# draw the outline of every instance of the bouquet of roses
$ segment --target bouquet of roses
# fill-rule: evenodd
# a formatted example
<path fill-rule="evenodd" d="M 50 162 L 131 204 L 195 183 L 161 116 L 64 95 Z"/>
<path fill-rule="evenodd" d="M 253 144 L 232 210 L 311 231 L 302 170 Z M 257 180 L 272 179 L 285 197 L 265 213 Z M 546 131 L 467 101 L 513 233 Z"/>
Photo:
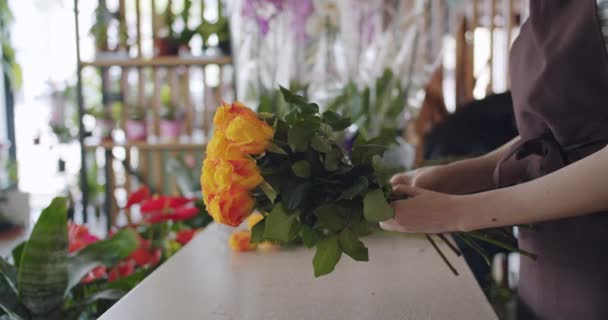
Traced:
<path fill-rule="evenodd" d="M 369 233 L 369 224 L 388 220 L 395 215 L 389 203 L 395 197 L 388 181 L 394 171 L 384 165 L 380 157 L 395 139 L 393 133 L 368 140 L 359 135 L 348 153 L 334 137 L 351 125 L 350 120 L 332 111 L 320 112 L 318 104 L 310 103 L 303 97 L 281 88 L 284 100 L 293 108 L 284 115 L 256 113 L 240 103 L 226 104 L 217 109 L 214 119 L 215 132 L 207 147 L 207 153 L 203 165 L 201 180 L 205 205 L 216 222 L 236 227 L 256 210 L 262 213 L 262 219 L 251 225 L 251 243 L 267 242 L 288 243 L 297 239 L 309 247 L 317 246 L 313 262 L 315 277 L 332 272 L 343 253 L 358 261 L 368 261 L 368 250 L 359 238 Z M 426 236 L 447 264 L 452 267 L 430 237 Z M 441 237 L 453 250 L 457 251 L 446 238 Z"/>

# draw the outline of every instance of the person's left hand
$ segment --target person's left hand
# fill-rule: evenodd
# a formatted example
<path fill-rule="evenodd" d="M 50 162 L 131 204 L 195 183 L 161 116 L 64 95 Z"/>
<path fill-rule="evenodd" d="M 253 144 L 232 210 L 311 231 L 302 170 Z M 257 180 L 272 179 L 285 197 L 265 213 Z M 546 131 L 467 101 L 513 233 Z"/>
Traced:
<path fill-rule="evenodd" d="M 393 187 L 394 192 L 411 196 L 408 199 L 395 201 L 391 203 L 395 211 L 395 218 L 380 223 L 381 228 L 388 231 L 394 231 L 412 233 L 426 233 L 433 234 L 447 232 L 460 231 L 459 221 L 463 211 L 461 207 L 459 199 L 462 196 L 457 196 L 440 193 L 418 188 L 403 184 Z"/>

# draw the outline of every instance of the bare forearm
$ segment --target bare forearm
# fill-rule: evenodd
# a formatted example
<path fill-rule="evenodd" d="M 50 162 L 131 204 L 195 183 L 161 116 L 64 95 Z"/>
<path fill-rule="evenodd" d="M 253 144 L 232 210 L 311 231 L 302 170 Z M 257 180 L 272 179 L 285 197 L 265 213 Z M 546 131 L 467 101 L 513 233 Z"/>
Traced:
<path fill-rule="evenodd" d="M 608 148 L 605 148 L 584 159 L 546 176 L 527 183 L 511 187 L 462 197 L 455 201 L 462 201 L 464 208 L 460 223 L 460 229 L 469 230 L 503 226 L 535 223 L 588 214 L 608 210 Z"/>
<path fill-rule="evenodd" d="M 447 165 L 441 170 L 445 170 L 445 177 L 435 191 L 451 194 L 469 194 L 489 190 L 495 188 L 493 177 L 493 173 L 496 166 L 503 153 L 514 143 L 519 139 L 519 136 L 501 147 L 483 156 L 475 158 L 459 161 Z"/>

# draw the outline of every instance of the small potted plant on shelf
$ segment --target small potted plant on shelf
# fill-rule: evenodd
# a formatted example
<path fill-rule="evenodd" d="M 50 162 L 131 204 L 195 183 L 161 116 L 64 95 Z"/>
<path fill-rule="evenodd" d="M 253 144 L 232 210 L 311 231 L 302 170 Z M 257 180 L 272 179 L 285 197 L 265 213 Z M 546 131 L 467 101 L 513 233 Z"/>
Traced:
<path fill-rule="evenodd" d="M 137 106 L 130 109 L 128 115 L 125 125 L 125 134 L 128 141 L 146 141 L 147 137 L 147 128 L 145 108 L 141 106 Z"/>
<path fill-rule="evenodd" d="M 172 56 L 184 51 L 189 52 L 190 50 L 189 43 L 194 36 L 199 32 L 199 25 L 193 28 L 189 26 L 190 24 L 190 12 L 192 5 L 191 0 L 185 0 L 183 10 L 177 15 L 173 13 L 171 6 L 171 2 L 168 2 L 163 15 L 160 19 L 164 22 L 164 28 L 160 31 L 160 35 L 154 39 L 155 54 L 158 56 Z M 175 29 L 176 21 L 179 19 L 182 26 L 182 30 L 178 32 Z"/>
<path fill-rule="evenodd" d="M 113 116 L 110 108 L 102 107 L 97 107 L 87 112 L 91 115 L 96 118 L 96 124 L 95 129 L 96 133 L 95 135 L 103 141 L 112 141 L 112 133 L 115 127 L 115 120 Z"/>
<path fill-rule="evenodd" d="M 181 135 L 182 123 L 182 118 L 177 106 L 172 103 L 163 105 L 163 111 L 161 116 L 160 129 L 160 136 L 161 140 L 170 141 L 177 141 Z"/>

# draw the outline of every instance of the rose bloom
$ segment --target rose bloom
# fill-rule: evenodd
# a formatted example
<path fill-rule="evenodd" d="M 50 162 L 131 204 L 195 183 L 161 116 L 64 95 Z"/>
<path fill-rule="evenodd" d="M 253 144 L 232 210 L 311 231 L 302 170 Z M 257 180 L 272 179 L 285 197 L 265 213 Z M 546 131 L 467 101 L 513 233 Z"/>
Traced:
<path fill-rule="evenodd" d="M 255 203 L 248 191 L 240 188 L 230 188 L 232 189 L 216 194 L 204 193 L 204 200 L 210 214 L 216 222 L 235 227 L 241 224 L 251 213 Z"/>
<path fill-rule="evenodd" d="M 213 135 L 207 146 L 207 150 L 206 154 L 207 158 L 220 159 L 239 159 L 243 158 L 244 154 L 239 148 L 238 146 L 227 140 L 223 132 L 218 130 L 216 130 Z"/>
<path fill-rule="evenodd" d="M 250 242 L 251 238 L 251 232 L 247 230 L 239 230 L 232 233 L 229 239 L 229 247 L 234 251 L 241 252 L 255 250 L 257 245 Z"/>
<path fill-rule="evenodd" d="M 204 161 L 203 168 L 203 173 L 201 177 L 201 183 L 204 192 L 218 193 L 226 191 L 232 187 L 238 187 L 249 190 L 253 189 L 260 184 L 263 180 L 258 167 L 253 159 L 241 159 L 235 160 L 213 159 L 209 158 Z"/>
<path fill-rule="evenodd" d="M 225 104 L 218 109 L 214 117 L 214 123 L 218 131 L 223 132 L 226 139 L 238 147 L 243 152 L 249 154 L 262 154 L 268 146 L 274 134 L 274 129 L 264 121 L 260 120 L 254 112 L 240 103 L 236 102 L 231 105 Z"/>
<path fill-rule="evenodd" d="M 248 228 L 251 229 L 259 222 L 264 219 L 264 217 L 261 213 L 257 212 L 256 212 L 249 216 L 249 217 L 247 220 Z"/>

